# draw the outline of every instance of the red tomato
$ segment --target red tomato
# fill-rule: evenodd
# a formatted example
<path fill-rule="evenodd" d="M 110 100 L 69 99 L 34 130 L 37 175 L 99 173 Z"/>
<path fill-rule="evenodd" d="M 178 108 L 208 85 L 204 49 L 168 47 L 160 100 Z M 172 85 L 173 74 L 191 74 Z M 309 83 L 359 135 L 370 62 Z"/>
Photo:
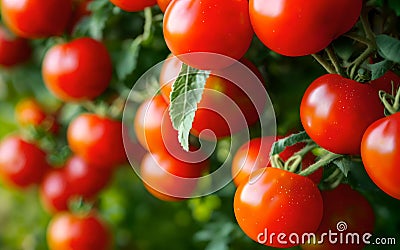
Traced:
<path fill-rule="evenodd" d="M 59 211 L 67 211 L 69 207 L 69 201 L 72 195 L 71 189 L 63 169 L 54 169 L 48 173 L 45 177 L 41 185 L 40 190 L 40 196 L 41 202 L 43 206 L 47 211 L 51 213 L 55 213 Z"/>
<path fill-rule="evenodd" d="M 191 197 L 197 186 L 197 180 L 193 178 L 199 178 L 209 168 L 209 161 L 205 160 L 201 162 L 192 162 L 194 163 L 180 161 L 164 151 L 162 151 L 155 153 L 148 153 L 143 159 L 140 168 L 140 172 L 142 180 L 146 188 L 151 194 L 159 199 L 166 201 L 177 201 Z"/>
<path fill-rule="evenodd" d="M 112 74 L 112 66 L 110 57 L 106 48 L 102 43 L 91 38 L 79 38 L 70 42 L 53 46 L 46 54 L 43 61 L 42 70 L 43 79 L 48 89 L 59 98 L 65 101 L 80 101 L 94 98 L 100 95 L 108 86 L 111 80 Z"/>
<path fill-rule="evenodd" d="M 165 12 L 167 8 L 172 0 L 157 0 L 157 3 L 162 12 Z"/>
<path fill-rule="evenodd" d="M 67 132 L 68 143 L 72 151 L 77 155 L 89 162 L 107 168 L 114 168 L 116 165 L 125 163 L 127 160 L 123 143 L 122 132 L 122 122 L 99 116 L 95 114 L 90 114 L 82 114 L 73 120 L 69 126 Z"/>
<path fill-rule="evenodd" d="M 47 113 L 44 109 L 36 100 L 27 98 L 29 99 L 24 99 L 19 102 L 18 103 L 15 110 L 16 120 L 23 126 L 40 126 L 50 131 L 55 133 L 58 131 L 59 125 L 56 120 L 54 116 Z"/>
<path fill-rule="evenodd" d="M 4 67 L 12 67 L 16 65 L 20 64 L 26 61 L 30 58 L 32 50 L 27 40 L 23 38 L 12 35 L 7 29 L 0 25 L 0 65 Z"/>
<path fill-rule="evenodd" d="M 303 126 L 308 135 L 320 146 L 334 153 L 341 154 L 346 154 L 359 155 L 362 136 L 369 125 L 383 116 L 383 106 L 375 89 L 368 84 L 362 84 L 335 74 L 326 74 L 315 80 L 308 88 L 304 94 L 300 108 L 300 115 Z"/>
<path fill-rule="evenodd" d="M 0 145 L 0 175 L 5 182 L 15 187 L 23 188 L 40 183 L 46 173 L 50 169 L 46 159 L 46 153 L 37 146 L 24 140 L 17 136 L 10 136 L 3 140 Z"/>
<path fill-rule="evenodd" d="M 362 6 L 362 0 L 329 0 L 325 1 L 313 0 L 306 1 L 298 0 L 276 0 L 272 1 L 258 0 L 250 0 L 250 13 L 251 23 L 256 34 L 267 47 L 276 52 L 288 56 L 301 56 L 315 53 L 325 48 L 336 38 L 350 30 L 359 18 Z"/>
<path fill-rule="evenodd" d="M 173 54 L 179 57 L 183 54 L 197 52 L 215 53 L 232 58 L 237 60 L 243 57 L 250 45 L 253 35 L 253 31 L 250 22 L 248 10 L 248 1 L 244 0 L 221 0 L 217 1 L 213 0 L 188 0 L 184 1 L 172 1 L 167 9 L 165 13 L 163 27 L 165 41 Z M 235 60 L 226 60 L 223 58 L 208 54 L 197 55 L 180 57 L 181 60 L 192 67 L 204 69 L 210 69 L 223 68 L 232 64 Z"/>
<path fill-rule="evenodd" d="M 131 12 L 135 12 L 144 10 L 146 7 L 150 7 L 157 4 L 156 0 L 111 0 L 109 1 L 120 8 L 125 11 Z"/>
<path fill-rule="evenodd" d="M 372 233 L 374 228 L 375 221 L 375 217 L 373 209 L 367 199 L 347 185 L 343 184 L 333 190 L 322 191 L 323 205 L 324 205 L 323 216 L 322 220 L 317 232 L 317 236 L 316 240 L 324 240 L 323 244 L 310 244 L 302 245 L 302 250 L 333 250 L 337 249 L 346 250 L 359 250 L 364 249 L 365 245 L 363 242 L 362 236 L 366 233 Z M 359 244 L 352 244 L 351 240 L 348 244 L 339 244 L 339 237 L 337 245 L 330 243 L 328 237 L 321 238 L 322 233 L 328 233 L 329 229 L 334 233 L 357 233 L 359 236 Z M 347 226 L 347 230 L 341 231 L 337 230 L 337 226 Z"/>
<path fill-rule="evenodd" d="M 400 113 L 397 113 L 379 120 L 368 127 L 364 134 L 361 145 L 361 154 L 363 163 L 368 174 L 375 184 L 387 194 L 395 198 L 400 200 L 400 175 L 399 171 L 400 153 Z"/>
<path fill-rule="evenodd" d="M 370 82 L 371 86 L 379 90 L 382 90 L 389 94 L 395 94 L 398 89 L 399 89 L 400 85 L 400 76 L 391 71 L 387 71 L 383 76 L 377 79 Z"/>
<path fill-rule="evenodd" d="M 65 30 L 72 11 L 72 0 L 1 0 L 1 16 L 6 25 L 16 34 L 22 37 L 29 38 L 42 38 L 61 35 Z"/>
<path fill-rule="evenodd" d="M 276 140 L 284 138 L 280 136 L 276 137 L 270 136 L 253 139 L 241 146 L 235 154 L 232 164 L 232 174 L 235 185 L 238 186 L 243 182 L 248 181 L 252 174 L 259 169 L 271 166 L 269 156 L 272 145 Z M 288 147 L 279 154 L 282 160 L 286 161 L 295 153 L 302 149 L 306 145 L 303 143 L 299 143 L 290 147 Z M 307 168 L 315 162 L 315 156 L 310 152 L 303 157 L 302 165 L 302 169 Z M 322 168 L 319 169 L 308 177 L 317 184 L 319 183 L 322 177 Z"/>
<path fill-rule="evenodd" d="M 50 250 L 91 250 L 95 249 L 100 250 L 107 250 L 111 249 L 111 234 L 105 223 L 93 212 L 87 215 L 76 215 L 64 212 L 56 215 L 51 220 L 47 230 L 47 241 Z"/>
<path fill-rule="evenodd" d="M 261 92 L 264 90 L 260 82 L 263 83 L 261 74 L 255 66 L 251 62 L 246 59 L 241 59 L 242 66 L 235 64 L 227 68 L 220 70 L 216 70 L 207 78 L 204 91 L 196 112 L 192 128 L 191 133 L 197 136 L 204 130 L 211 130 L 217 138 L 228 136 L 241 130 L 257 122 L 259 117 L 258 110 L 261 112 L 265 104 L 265 99 L 260 97 L 256 91 Z M 173 83 L 179 74 L 182 64 L 177 57 L 169 56 L 165 61 L 161 70 L 160 77 L 161 92 L 165 100 L 169 103 Z M 237 75 L 236 71 L 243 72 L 245 68 L 248 71 L 241 75 Z M 223 77 L 230 77 L 236 81 L 233 82 Z M 214 138 L 206 135 L 205 138 Z M 243 77 L 243 75 L 247 76 L 250 78 Z"/>
<path fill-rule="evenodd" d="M 289 240 L 289 235 L 295 233 L 300 236 L 304 233 L 315 232 L 321 222 L 323 210 L 323 204 L 321 195 L 316 185 L 308 178 L 289 172 L 280 169 L 268 167 L 268 168 L 260 169 L 253 175 L 249 181 L 240 184 L 234 196 L 234 210 L 237 222 L 246 235 L 255 241 L 268 246 L 287 248 L 298 244 Z M 282 239 L 277 236 L 282 233 L 286 234 L 286 238 Z"/>

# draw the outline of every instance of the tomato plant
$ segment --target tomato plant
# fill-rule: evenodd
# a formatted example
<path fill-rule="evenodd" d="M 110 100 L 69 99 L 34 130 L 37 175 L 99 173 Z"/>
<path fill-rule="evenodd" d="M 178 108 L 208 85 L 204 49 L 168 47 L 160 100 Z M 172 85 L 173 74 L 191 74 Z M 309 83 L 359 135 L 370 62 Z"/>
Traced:
<path fill-rule="evenodd" d="M 48 227 L 47 236 L 48 243 L 51 250 L 59 250 L 78 249 L 85 250 L 94 249 L 105 250 L 111 248 L 111 237 L 109 229 L 96 213 L 92 212 L 90 214 L 84 215 L 76 215 L 69 213 L 61 213 L 56 215 L 51 221 Z"/>
<path fill-rule="evenodd" d="M 123 10 L 131 12 L 137 11 L 141 11 L 147 7 L 149 7 L 154 5 L 157 3 L 156 0 L 138 0 L 134 1 L 126 0 L 110 0 L 110 2 L 111 2 Z"/>
<path fill-rule="evenodd" d="M 381 119 L 369 126 L 364 135 L 362 140 L 361 149 L 362 159 L 368 174 L 378 187 L 388 194 L 397 199 L 400 199 L 400 188 L 398 184 L 400 176 L 398 173 L 398 161 L 400 156 L 399 149 L 399 142 L 397 138 L 400 134 L 400 113 L 397 113 Z"/>
<path fill-rule="evenodd" d="M 1 13 L 2 19 L 11 30 L 16 34 L 22 37 L 29 38 L 40 38 L 54 36 L 58 36 L 64 33 L 71 15 L 72 9 L 72 0 L 1 0 Z"/>
<path fill-rule="evenodd" d="M 25 188 L 34 184 L 39 184 L 45 174 L 49 169 L 46 157 L 46 153 L 36 145 L 26 141 L 18 136 L 10 136 L 3 140 L 0 145 L 0 175 L 6 183 L 16 187 Z"/>
<path fill-rule="evenodd" d="M 235 194 L 234 201 L 234 210 L 237 221 L 242 230 L 253 240 L 266 245 L 276 247 L 288 247 L 297 245 L 287 239 L 283 239 L 286 243 L 282 243 L 272 236 L 274 233 L 276 237 L 279 233 L 285 233 L 287 236 L 293 233 L 301 234 L 316 231 L 321 221 L 323 213 L 323 204 L 320 192 L 315 184 L 308 178 L 276 168 L 266 168 L 258 170 L 249 181 L 240 184 Z M 312 217 L 304 216 L 307 214 L 312 215 Z"/>
<path fill-rule="evenodd" d="M 12 35 L 4 26 L 0 26 L 0 64 L 4 67 L 12 67 L 16 65 L 20 64 L 26 61 L 30 58 L 32 50 L 29 43 L 26 39 Z"/>
<path fill-rule="evenodd" d="M 208 54 L 196 54 L 188 56 L 179 56 L 188 53 L 199 52 L 214 53 L 229 57 L 238 60 L 245 54 L 249 47 L 253 36 L 253 31 L 251 27 L 248 11 L 248 3 L 246 0 L 230 1 L 225 0 L 216 2 L 211 0 L 199 1 L 191 0 L 189 1 L 172 1 L 166 11 L 163 24 L 164 37 L 167 44 L 172 53 L 191 66 L 197 68 L 213 69 L 226 67 L 234 62 L 224 58 Z"/>
<path fill-rule="evenodd" d="M 299 56 L 312 54 L 324 49 L 335 39 L 351 29 L 356 22 L 360 14 L 362 6 L 362 0 L 348 1 L 344 0 L 336 1 L 309 1 L 305 4 L 304 2 L 296 0 L 289 0 L 275 1 L 270 4 L 260 0 L 250 0 L 250 16 L 252 25 L 256 34 L 265 45 L 275 52 L 288 56 Z"/>
<path fill-rule="evenodd" d="M 68 128 L 67 134 L 68 144 L 73 152 L 87 161 L 103 167 L 104 168 L 114 168 L 115 166 L 126 162 L 126 156 L 122 136 L 122 122 L 92 114 L 86 113 L 79 116 L 72 121 Z"/>
<path fill-rule="evenodd" d="M 47 52 L 43 61 L 42 72 L 44 81 L 48 89 L 59 98 L 66 101 L 80 101 L 94 98 L 100 95 L 109 85 L 112 75 L 112 66 L 110 57 L 106 48 L 102 43 L 91 38 L 79 38 L 70 42 L 56 45 Z"/>
<path fill-rule="evenodd" d="M 362 84 L 335 74 L 327 74 L 316 79 L 308 88 L 303 97 L 300 109 L 301 120 L 305 130 L 316 143 L 322 147 L 332 152 L 339 154 L 347 154 L 360 155 L 360 149 L 362 137 L 365 131 L 369 125 L 383 116 L 383 106 L 380 101 L 375 89 L 367 84 Z"/>

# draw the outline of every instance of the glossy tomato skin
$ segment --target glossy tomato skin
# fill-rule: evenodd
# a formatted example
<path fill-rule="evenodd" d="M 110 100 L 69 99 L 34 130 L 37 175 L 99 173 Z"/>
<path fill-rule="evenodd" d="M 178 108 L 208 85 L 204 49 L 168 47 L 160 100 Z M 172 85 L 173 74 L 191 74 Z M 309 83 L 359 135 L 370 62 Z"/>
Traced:
<path fill-rule="evenodd" d="M 378 120 L 368 127 L 363 137 L 361 147 L 361 154 L 363 163 L 368 174 L 375 184 L 387 194 L 395 198 L 400 200 L 400 188 L 399 184 L 400 180 L 399 168 L 400 156 L 400 113 L 396 113 L 392 115 Z"/>
<path fill-rule="evenodd" d="M 67 211 L 69 208 L 69 202 L 72 195 L 71 189 L 64 170 L 62 169 L 53 169 L 45 176 L 41 184 L 40 189 L 40 197 L 41 203 L 47 212 L 54 213 L 61 211 Z"/>
<path fill-rule="evenodd" d="M 77 249 L 82 250 L 91 250 L 95 249 L 102 250 L 107 250 L 111 249 L 111 233 L 106 225 L 99 217 L 96 213 L 92 212 L 87 215 L 75 215 L 71 213 L 63 212 L 53 217 L 49 224 L 47 231 L 47 237 L 48 245 L 50 250 L 73 250 Z"/>
<path fill-rule="evenodd" d="M 362 240 L 362 236 L 366 233 L 372 234 L 374 229 L 375 219 L 374 211 L 368 200 L 358 192 L 352 189 L 349 185 L 343 184 L 332 190 L 325 190 L 321 192 L 324 206 L 323 217 L 317 232 L 317 239 L 321 239 L 321 234 L 329 232 L 330 229 L 333 233 L 341 233 L 337 229 L 338 223 L 346 223 L 347 229 L 342 233 L 357 233 L 360 237 L 359 244 L 339 244 L 333 244 L 329 242 L 328 238 L 325 238 L 323 244 L 308 244 L 302 245 L 302 249 L 307 250 L 333 250 L 337 249 L 350 250 L 359 250 L 364 249 L 365 245 Z"/>
<path fill-rule="evenodd" d="M 112 74 L 112 66 L 110 57 L 106 47 L 100 42 L 91 38 L 84 37 L 76 39 L 70 42 L 53 46 L 45 55 L 42 66 L 42 74 L 46 87 L 57 97 L 65 101 L 81 101 L 95 98 L 101 94 L 108 86 L 111 80 Z"/>
<path fill-rule="evenodd" d="M 370 82 L 370 85 L 377 89 L 378 90 L 382 90 L 389 94 L 393 95 L 393 97 L 398 89 L 399 89 L 400 85 L 400 76 L 391 71 L 387 71 L 383 76 L 377 79 Z"/>
<path fill-rule="evenodd" d="M 270 168 L 259 169 L 249 181 L 240 184 L 234 196 L 234 210 L 237 222 L 246 235 L 252 239 L 262 244 L 275 247 L 286 248 L 296 245 L 285 238 L 287 244 L 280 243 L 277 239 L 277 235 L 284 232 L 287 236 L 294 232 L 299 235 L 316 231 L 322 219 L 323 207 L 322 197 L 316 185 L 308 178 L 289 172 L 280 169 Z M 270 237 L 272 233 L 275 233 L 275 237 L 271 242 Z"/>
<path fill-rule="evenodd" d="M 226 67 L 234 62 L 210 55 L 206 55 L 180 56 L 187 53 L 200 52 L 215 53 L 229 57 L 238 60 L 245 54 L 249 47 L 253 36 L 253 31 L 250 22 L 248 10 L 248 1 L 244 0 L 239 0 L 235 1 L 225 0 L 216 1 L 212 0 L 189 0 L 185 1 L 172 1 L 166 10 L 163 24 L 164 38 L 171 52 L 192 67 L 203 69 L 214 69 Z"/>
<path fill-rule="evenodd" d="M 0 145 L 0 175 L 5 182 L 10 185 L 19 188 L 26 188 L 32 185 L 40 183 L 49 168 L 46 157 L 46 153 L 36 145 L 24 140 L 18 136 L 9 136 L 2 141 Z"/>
<path fill-rule="evenodd" d="M 61 35 L 65 30 L 71 15 L 72 9 L 72 0 L 1 0 L 1 15 L 6 25 L 16 34 L 22 37 L 33 39 L 34 38 L 43 38 Z"/>
<path fill-rule="evenodd" d="M 30 58 L 32 51 L 31 47 L 27 40 L 23 38 L 16 36 L 12 34 L 4 27 L 0 25 L 0 65 L 6 68 L 15 66 L 22 63 L 26 61 Z"/>
<path fill-rule="evenodd" d="M 347 79 L 335 74 L 328 74 L 320 77 L 311 84 L 306 91 L 303 97 L 300 108 L 300 115 L 303 126 L 308 135 L 320 146 L 334 153 L 343 154 L 360 155 L 360 149 L 362 136 L 369 125 L 380 118 L 382 118 L 384 114 L 383 110 L 384 108 L 375 89 L 368 84 L 363 84 Z"/>
<path fill-rule="evenodd" d="M 217 138 L 225 137 L 237 132 L 257 122 L 259 118 L 259 111 L 262 112 L 261 108 L 264 108 L 265 103 L 265 99 L 260 100 L 257 94 L 252 95 L 252 92 L 246 93 L 249 90 L 260 90 L 263 80 L 260 72 L 249 60 L 242 58 L 240 62 L 222 70 L 214 70 L 207 79 L 205 85 L 205 90 L 199 103 L 192 126 L 191 134 L 198 136 L 203 130 L 211 130 Z M 161 92 L 165 100 L 170 104 L 170 95 L 173 83 L 179 74 L 182 63 L 177 57 L 169 56 L 165 61 L 161 70 L 160 77 L 160 82 Z M 242 71 L 246 67 L 248 71 L 247 74 L 253 74 L 259 79 L 254 81 L 250 80 L 234 75 L 236 71 Z M 230 76 L 237 81 L 233 82 L 223 77 Z M 203 138 L 212 140 L 214 137 L 205 135 Z"/>
<path fill-rule="evenodd" d="M 362 4 L 362 0 L 346 1 L 348 0 L 334 0 L 324 1 L 314 0 L 310 1 L 292 0 L 267 1 L 261 0 L 249 0 L 250 7 L 249 7 L 251 22 L 256 34 L 265 45 L 272 50 L 280 54 L 288 56 L 301 56 L 315 53 L 325 48 L 336 38 L 350 30 L 356 22 L 361 12 Z"/>
<path fill-rule="evenodd" d="M 235 154 L 232 164 L 232 174 L 235 185 L 238 186 L 243 182 L 248 181 L 252 174 L 259 169 L 271 166 L 269 158 L 271 148 L 273 143 L 277 140 L 283 138 L 282 136 L 266 136 L 261 138 L 255 138 L 242 145 Z M 279 155 L 282 160 L 286 161 L 295 153 L 301 150 L 306 145 L 302 143 L 299 143 L 292 146 L 288 147 L 282 152 Z M 314 163 L 316 157 L 310 152 L 303 157 L 302 165 L 302 169 L 305 169 Z M 308 176 L 314 183 L 318 184 L 320 182 L 323 172 L 321 167 L 320 169 Z"/>
<path fill-rule="evenodd" d="M 157 3 L 162 12 L 164 12 L 164 14 L 166 10 L 172 0 L 157 0 Z"/>
<path fill-rule="evenodd" d="M 155 0 L 133 0 L 135 1 L 129 0 L 111 0 L 109 1 L 120 8 L 125 11 L 131 12 L 135 12 L 144 10 L 146 7 L 150 7 L 157 4 L 157 1 Z"/>
<path fill-rule="evenodd" d="M 127 160 L 123 143 L 122 132 L 122 122 L 114 120 L 94 114 L 85 113 L 80 115 L 71 122 L 67 131 L 67 138 L 69 146 L 74 153 L 89 162 L 105 168 L 113 168 L 120 164 L 124 164 Z"/>
<path fill-rule="evenodd" d="M 197 180 L 193 179 L 189 182 L 181 178 L 200 178 L 204 172 L 208 170 L 209 166 L 209 162 L 207 159 L 200 162 L 184 162 L 172 156 L 164 150 L 156 153 L 149 153 L 145 155 L 141 163 L 140 170 L 141 177 L 145 187 L 152 195 L 161 200 L 168 201 L 179 201 L 191 197 L 197 186 Z"/>

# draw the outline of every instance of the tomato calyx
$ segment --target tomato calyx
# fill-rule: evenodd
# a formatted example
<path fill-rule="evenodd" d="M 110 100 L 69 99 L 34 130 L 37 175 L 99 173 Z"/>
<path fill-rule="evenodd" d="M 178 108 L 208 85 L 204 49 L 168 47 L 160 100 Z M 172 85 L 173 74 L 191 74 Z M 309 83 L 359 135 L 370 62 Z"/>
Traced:
<path fill-rule="evenodd" d="M 400 111 L 400 86 L 395 93 L 390 94 L 384 91 L 379 91 L 379 96 L 385 108 L 385 113 L 387 116 L 390 115 L 394 114 Z M 393 85 L 393 80 L 392 82 L 392 87 Z"/>

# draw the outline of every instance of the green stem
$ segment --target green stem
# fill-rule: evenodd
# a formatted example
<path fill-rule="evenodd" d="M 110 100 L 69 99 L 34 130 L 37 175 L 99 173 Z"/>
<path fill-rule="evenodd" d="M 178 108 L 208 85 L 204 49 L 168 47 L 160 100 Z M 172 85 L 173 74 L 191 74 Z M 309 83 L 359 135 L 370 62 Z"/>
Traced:
<path fill-rule="evenodd" d="M 375 35 L 372 30 L 368 19 L 368 10 L 366 6 L 364 6 L 361 13 L 360 18 L 361 23 L 366 36 L 368 40 L 373 41 L 375 40 Z"/>
<path fill-rule="evenodd" d="M 302 156 L 298 155 L 294 155 L 288 159 L 285 163 L 284 165 L 284 169 L 290 172 L 295 172 L 301 164 L 302 162 Z"/>
<path fill-rule="evenodd" d="M 275 154 L 277 155 L 272 155 L 270 158 L 271 166 L 275 168 L 284 169 L 284 164 L 282 160 L 279 156 L 279 154 Z"/>
<path fill-rule="evenodd" d="M 327 72 L 331 74 L 335 74 L 336 72 L 334 68 L 334 67 L 331 66 L 324 58 L 317 54 L 312 54 L 312 55 L 314 58 Z"/>
<path fill-rule="evenodd" d="M 319 169 L 319 168 L 324 166 L 337 159 L 344 156 L 336 154 L 329 152 L 326 154 L 320 159 L 315 163 L 311 165 L 306 169 L 302 170 L 298 175 L 307 176 L 313 173 Z"/>
<path fill-rule="evenodd" d="M 395 96 L 393 96 L 389 94 L 384 91 L 379 91 L 379 95 L 381 100 L 384 105 L 385 109 L 391 114 L 393 114 L 399 112 L 400 108 L 400 86 L 399 89 L 397 91 Z"/>
<path fill-rule="evenodd" d="M 325 50 L 327 54 L 335 69 L 336 73 L 337 73 L 342 76 L 345 76 L 345 73 L 342 68 L 338 59 L 331 46 L 328 46 Z"/>

